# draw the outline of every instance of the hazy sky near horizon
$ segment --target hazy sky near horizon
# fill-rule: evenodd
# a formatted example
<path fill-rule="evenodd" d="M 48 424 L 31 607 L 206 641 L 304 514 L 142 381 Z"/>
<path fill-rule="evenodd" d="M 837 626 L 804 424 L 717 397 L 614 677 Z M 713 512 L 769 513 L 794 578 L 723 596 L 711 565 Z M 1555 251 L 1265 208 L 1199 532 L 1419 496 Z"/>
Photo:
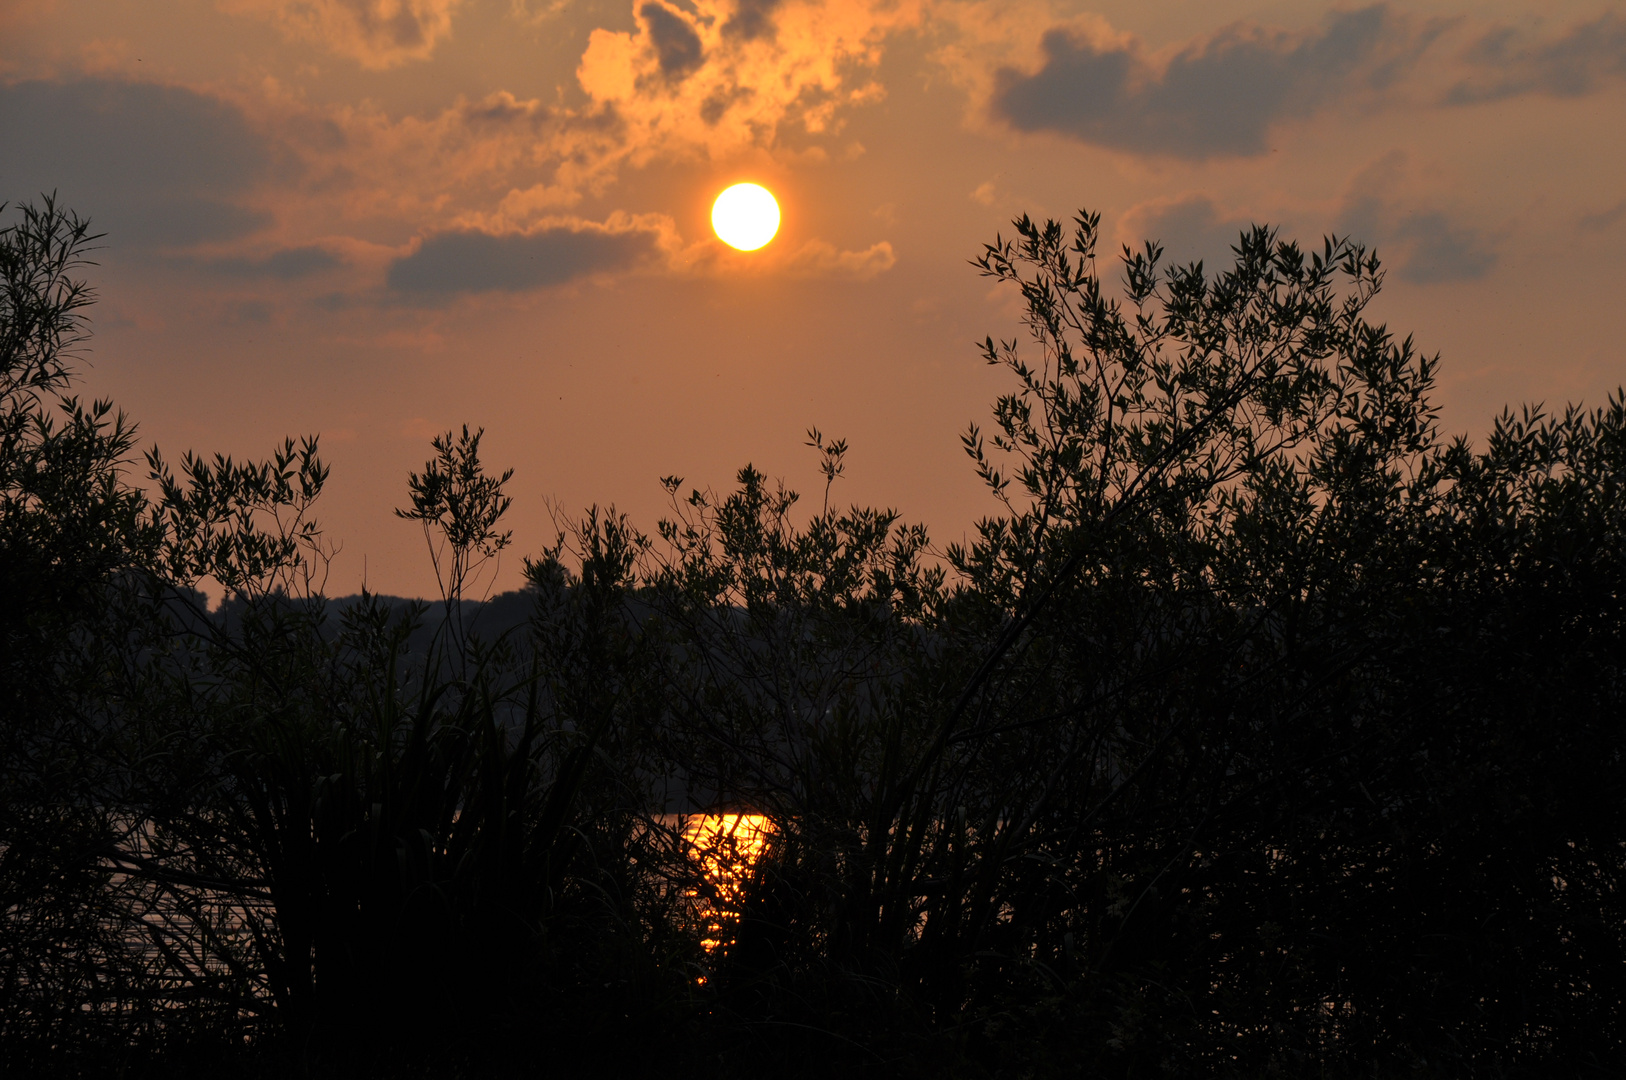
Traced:
<path fill-rule="evenodd" d="M 1003 387 L 973 343 L 1018 332 L 1016 301 L 966 264 L 1017 213 L 1066 218 L 1082 206 L 1100 211 L 1111 245 L 1157 237 L 1175 259 L 1223 260 L 1240 227 L 1264 221 L 1307 243 L 1335 230 L 1375 245 L 1391 272 L 1376 314 L 1443 360 L 1439 394 L 1448 430 L 1479 434 L 1505 403 L 1600 404 L 1626 377 L 1620 318 L 1626 286 L 1626 3 L 1424 1 L 1364 6 L 1219 0 L 111 0 L 0 0 L 0 201 L 53 191 L 107 234 L 91 275 L 100 292 L 84 393 L 112 397 L 173 460 L 184 449 L 261 457 L 284 436 L 318 432 L 334 473 L 319 516 L 341 550 L 328 588 L 422 594 L 435 591 L 419 532 L 391 515 L 436 431 L 483 425 L 489 464 L 513 469 L 515 547 L 495 586 L 518 584 L 520 559 L 553 539 L 552 513 L 614 503 L 650 532 L 666 501 L 661 475 L 723 489 L 746 461 L 813 494 L 821 482 L 803 432 L 812 425 L 853 445 L 837 499 L 894 506 L 946 543 L 991 509 L 957 442 Z M 710 200 L 737 180 L 762 182 L 779 196 L 785 224 L 767 249 L 736 254 L 710 235 Z"/>

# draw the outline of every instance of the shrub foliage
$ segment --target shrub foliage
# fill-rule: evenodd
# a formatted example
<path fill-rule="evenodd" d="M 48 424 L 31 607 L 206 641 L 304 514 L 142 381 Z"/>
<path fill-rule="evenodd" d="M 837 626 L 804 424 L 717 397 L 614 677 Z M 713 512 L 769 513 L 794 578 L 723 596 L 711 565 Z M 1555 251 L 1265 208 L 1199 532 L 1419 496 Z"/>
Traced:
<path fill-rule="evenodd" d="M 133 482 L 135 428 L 109 404 L 71 397 L 75 349 L 86 337 L 88 224 L 46 199 L 0 230 L 0 703 L 0 1033 L 8 1060 L 42 1073 L 244 1070 L 516 1076 L 578 1065 L 712 1076 L 943 1073 L 968 1076 L 1546 1075 L 1622 1064 L 1623 964 L 1622 602 L 1626 397 L 1595 410 L 1505 412 L 1480 443 L 1442 435 L 1431 399 L 1438 361 L 1365 317 L 1384 275 L 1375 254 L 1336 237 L 1308 252 L 1261 227 L 1240 236 L 1229 269 L 1166 265 L 1156 244 L 1120 255 L 1114 284 L 1098 260 L 1099 218 L 1015 223 L 973 265 L 1023 297 L 1023 332 L 981 345 L 1010 388 L 963 444 L 992 501 L 966 542 L 941 548 L 891 510 L 833 504 L 847 444 L 808 432 L 826 484 L 818 512 L 748 465 L 722 493 L 666 478 L 672 509 L 648 534 L 613 509 L 592 509 L 526 562 L 525 619 L 481 626 L 480 574 L 505 546 L 510 473 L 485 468 L 478 432 L 438 438 L 399 515 L 422 525 L 443 594 L 437 604 L 322 596 L 328 548 L 313 511 L 328 474 L 314 437 L 252 462 L 146 454 L 146 486 Z M 695 857 L 680 814 L 702 810 L 762 815 L 766 850 L 726 884 Z M 212 613 L 194 588 L 207 578 L 228 594 Z"/>

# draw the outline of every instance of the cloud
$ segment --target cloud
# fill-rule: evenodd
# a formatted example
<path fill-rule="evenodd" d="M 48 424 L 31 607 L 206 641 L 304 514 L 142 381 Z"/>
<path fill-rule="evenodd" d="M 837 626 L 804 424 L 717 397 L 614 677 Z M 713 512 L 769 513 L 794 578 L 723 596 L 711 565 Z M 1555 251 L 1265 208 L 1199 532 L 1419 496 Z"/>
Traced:
<path fill-rule="evenodd" d="M 1277 122 L 1306 116 L 1333 100 L 1383 90 L 1433 40 L 1437 27 L 1414 28 L 1381 5 L 1332 14 L 1319 29 L 1295 34 L 1239 22 L 1184 46 L 1158 63 L 1132 38 L 1106 35 L 1097 24 L 1056 26 L 1041 36 L 1042 66 L 1030 73 L 1006 66 L 995 72 L 990 107 L 992 114 L 1020 131 L 1049 131 L 1110 148 L 1194 159 L 1259 153 L 1267 149 L 1270 130 Z"/>
<path fill-rule="evenodd" d="M 735 10 L 722 25 L 722 33 L 725 38 L 736 38 L 747 41 L 754 41 L 760 38 L 772 38 L 776 32 L 773 17 L 774 9 L 779 6 L 781 0 L 738 0 Z"/>
<path fill-rule="evenodd" d="M 264 182 L 287 177 L 291 166 L 232 104 L 183 88 L 87 78 L 68 82 L 29 81 L 0 86 L 0 199 L 15 200 L 57 190 L 60 202 L 89 217 L 108 236 L 104 243 L 115 251 L 135 247 L 172 248 L 239 237 L 265 226 L 270 216 L 245 205 L 245 196 Z"/>
<path fill-rule="evenodd" d="M 334 53 L 358 61 L 363 67 L 379 70 L 430 57 L 438 43 L 450 34 L 453 13 L 461 0 L 227 0 L 221 6 L 232 13 L 260 17 L 275 23 L 288 37 L 313 41 Z"/>
<path fill-rule="evenodd" d="M 659 3 L 651 2 L 642 5 L 637 12 L 653 47 L 661 75 L 667 80 L 678 81 L 699 67 L 704 61 L 702 42 L 693 25 L 682 15 Z"/>
<path fill-rule="evenodd" d="M 1541 93 L 1563 97 L 1576 97 L 1591 93 L 1609 78 L 1626 76 L 1626 17 L 1610 11 L 1593 20 L 1577 23 L 1555 39 L 1533 42 L 1512 28 L 1498 27 L 1482 34 L 1464 53 L 1461 60 L 1474 70 L 1448 90 L 1445 101 L 1456 105 L 1498 100 L 1525 93 Z"/>
<path fill-rule="evenodd" d="M 238 323 L 263 324 L 269 323 L 275 313 L 275 308 L 266 300 L 250 299 L 237 302 L 229 306 L 227 313 L 229 319 Z"/>
<path fill-rule="evenodd" d="M 1499 259 L 1495 237 L 1423 197 L 1399 192 L 1407 173 L 1405 156 L 1397 152 L 1385 156 L 1357 175 L 1341 203 L 1333 231 L 1379 251 L 1388 267 L 1402 280 L 1420 284 L 1477 280 L 1492 270 Z M 1267 221 L 1221 210 L 1210 196 L 1194 193 L 1174 198 L 1148 200 L 1126 211 L 1116 229 L 1118 242 L 1137 251 L 1146 240 L 1162 243 L 1167 261 L 1182 264 L 1200 260 L 1210 274 L 1231 267 L 1240 235 L 1259 223 L 1281 228 L 1283 238 L 1293 238 L 1292 228 L 1280 221 Z"/>
<path fill-rule="evenodd" d="M 760 160 L 765 150 L 781 165 L 829 159 L 837 154 L 806 134 L 835 135 L 849 111 L 884 96 L 873 76 L 890 34 L 920 25 L 926 0 L 885 0 L 879 3 L 818 0 L 625 0 L 631 30 L 593 29 L 575 71 L 583 93 L 528 97 L 501 90 L 431 110 L 398 112 L 371 98 L 351 102 L 317 101 L 266 79 L 252 105 L 255 122 L 276 133 L 303 168 L 299 192 L 283 192 L 282 206 L 300 205 L 306 220 L 342 221 L 384 242 L 399 243 L 415 233 L 525 233 L 610 191 L 624 170 L 661 162 Z M 259 12 L 338 12 L 340 8 L 297 7 L 252 0 Z M 787 149 L 784 132 L 796 129 L 795 150 Z M 294 229 L 296 215 L 287 214 L 282 222 Z"/>
<path fill-rule="evenodd" d="M 1479 230 L 1459 222 L 1446 212 L 1438 209 L 1401 211 L 1377 199 L 1361 199 L 1349 205 L 1340 219 L 1340 231 L 1376 245 L 1385 242 L 1400 251 L 1399 277 L 1419 284 L 1481 279 L 1497 262 L 1498 256 L 1488 236 Z"/>
<path fill-rule="evenodd" d="M 815 239 L 809 241 L 788 259 L 786 268 L 790 273 L 798 276 L 847 278 L 857 280 L 868 280 L 892 268 L 897 261 L 891 243 L 882 241 L 863 251 L 848 251 L 839 249 L 829 242 Z"/>
<path fill-rule="evenodd" d="M 927 0 L 897 0 L 891 3 L 826 3 L 819 0 L 689 0 L 680 12 L 655 0 L 644 0 L 636 5 L 639 29 L 625 32 L 595 28 L 577 69 L 577 80 L 593 106 L 619 122 L 616 164 L 642 165 L 655 158 L 725 158 L 753 148 L 775 148 L 785 127 L 796 127 L 809 134 L 832 134 L 840 129 L 845 109 L 879 100 L 885 93 L 873 77 L 888 36 L 902 29 L 921 26 Z"/>
<path fill-rule="evenodd" d="M 500 91 L 475 100 L 460 99 L 434 113 L 394 116 L 368 102 L 355 107 L 311 103 L 289 96 L 267 106 L 305 163 L 308 181 L 303 189 L 322 204 L 323 212 L 385 228 L 378 238 L 449 229 L 504 233 L 525 231 L 548 217 L 571 209 L 587 194 L 600 194 L 613 180 L 625 141 L 620 120 L 604 108 L 569 108 Z"/>
<path fill-rule="evenodd" d="M 1221 212 L 1212 199 L 1203 194 L 1187 194 L 1177 198 L 1149 200 L 1133 207 L 1120 219 L 1117 231 L 1119 245 L 1138 250 L 1149 240 L 1163 245 L 1167 261 L 1180 264 L 1201 260 L 1210 273 L 1230 267 L 1234 262 L 1232 248 L 1238 244 L 1241 234 L 1252 227 L 1253 222 L 1244 217 Z"/>
<path fill-rule="evenodd" d="M 1485 276 L 1498 262 L 1495 237 L 1443 209 L 1409 198 L 1403 202 L 1392 194 L 1404 172 L 1405 155 L 1396 151 L 1379 160 L 1356 177 L 1338 217 L 1336 232 L 1377 249 L 1402 280 L 1423 284 L 1476 280 Z"/>
<path fill-rule="evenodd" d="M 533 26 L 539 26 L 555 18 L 569 7 L 571 0 L 510 0 L 510 16 L 521 23 Z"/>
<path fill-rule="evenodd" d="M 411 253 L 395 261 L 388 269 L 387 284 L 400 293 L 431 297 L 480 292 L 519 292 L 560 284 L 591 274 L 630 269 L 661 247 L 662 222 L 619 216 L 604 224 L 574 220 L 556 221 L 525 232 L 495 234 L 476 230 L 449 231 L 430 235 Z"/>
<path fill-rule="evenodd" d="M 200 264 L 212 272 L 238 278 L 263 278 L 287 281 L 300 279 L 341 265 L 340 260 L 323 248 L 312 245 L 282 249 L 266 255 L 237 257 L 228 257 L 200 260 Z"/>
<path fill-rule="evenodd" d="M 1577 223 L 1579 229 L 1584 232 L 1600 232 L 1609 228 L 1626 217 L 1626 199 L 1622 199 L 1611 206 L 1598 211 L 1582 215 Z"/>

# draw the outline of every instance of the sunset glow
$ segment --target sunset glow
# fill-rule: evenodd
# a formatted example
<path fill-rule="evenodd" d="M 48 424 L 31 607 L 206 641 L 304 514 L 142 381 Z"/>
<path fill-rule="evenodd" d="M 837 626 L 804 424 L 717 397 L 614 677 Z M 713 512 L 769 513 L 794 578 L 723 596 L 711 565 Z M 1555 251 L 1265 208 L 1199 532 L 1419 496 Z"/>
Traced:
<path fill-rule="evenodd" d="M 1379 250 L 1390 275 L 1385 317 L 1446 358 L 1438 400 L 1449 427 L 1469 431 L 1508 400 L 1604 401 L 1626 366 L 1612 312 L 1626 236 L 1619 141 L 1598 134 L 1626 129 L 1626 72 L 1615 53 L 1626 23 L 1604 0 L 1437 0 L 1426 17 L 1398 4 L 971 3 L 943 0 L 611 0 L 607 3 L 241 0 L 176 7 L 80 0 L 0 8 L 0 203 L 52 192 L 105 233 L 93 284 L 107 301 L 84 391 L 138 415 L 144 442 L 244 455 L 294 432 L 318 433 L 335 472 L 320 524 L 336 545 L 330 587 L 437 596 L 417 535 L 389 515 L 429 436 L 473 419 L 533 492 L 568 508 L 608 503 L 648 524 L 666 509 L 668 472 L 702 488 L 725 482 L 747 461 L 802 492 L 819 480 L 797 434 L 816 423 L 855 450 L 840 500 L 876 498 L 942 536 L 957 536 L 990 510 L 954 434 L 987 413 L 987 369 L 970 343 L 1016 330 L 1005 302 L 965 265 L 1022 214 L 1066 220 L 1082 206 L 1102 213 L 1101 252 L 1160 241 L 1167 261 L 1226 266 L 1240 231 L 1260 222 L 1312 247 L 1331 232 Z M 524 498 L 511 511 L 514 552 L 535 552 L 557 532 L 541 498 Z M 494 594 L 523 585 L 518 556 L 494 564 Z"/>
<path fill-rule="evenodd" d="M 1580 1076 L 1626 1062 L 1626 709 L 1626 333 L 1626 0 L 185 0 L 0 0 L 0 952 L 0 1074 L 526 1076 L 539 1071 L 720 1080 L 894 1076 L 1232 1080 L 1274 1075 Z"/>

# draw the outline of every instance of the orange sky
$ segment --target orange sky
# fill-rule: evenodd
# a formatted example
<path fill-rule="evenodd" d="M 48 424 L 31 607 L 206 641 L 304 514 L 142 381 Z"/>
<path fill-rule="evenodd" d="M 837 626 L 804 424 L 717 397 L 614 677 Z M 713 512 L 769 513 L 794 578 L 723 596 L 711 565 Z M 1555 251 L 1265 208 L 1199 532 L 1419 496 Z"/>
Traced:
<path fill-rule="evenodd" d="M 1175 258 L 1221 258 L 1241 225 L 1265 220 L 1308 242 L 1333 229 L 1374 243 L 1392 270 L 1379 314 L 1443 358 L 1440 398 L 1450 429 L 1478 433 L 1505 402 L 1599 402 L 1626 378 L 1619 324 L 1626 258 L 1626 8 L 1601 3 L 1425 3 L 1367 6 L 1165 0 L 1079 4 L 1041 0 L 64 0 L 0 1 L 0 200 L 51 189 L 106 230 L 88 393 L 113 396 L 174 459 L 183 448 L 261 456 L 284 435 L 319 432 L 334 472 L 321 517 L 342 548 L 330 585 L 420 594 L 434 590 L 418 532 L 391 516 L 433 433 L 465 422 L 486 427 L 490 463 L 513 468 L 515 550 L 495 584 L 517 584 L 519 557 L 551 540 L 550 502 L 568 512 L 613 501 L 650 531 L 665 501 L 660 475 L 723 487 L 746 461 L 809 492 L 818 487 L 808 425 L 853 444 L 839 497 L 895 506 L 948 542 L 989 509 L 956 439 L 1001 387 L 972 342 L 1017 332 L 1013 297 L 990 290 L 965 262 L 1014 215 L 1100 210 L 1115 241 L 1160 237 Z M 732 253 L 709 234 L 710 199 L 738 179 L 770 186 L 785 212 L 781 235 L 759 253 Z"/>

